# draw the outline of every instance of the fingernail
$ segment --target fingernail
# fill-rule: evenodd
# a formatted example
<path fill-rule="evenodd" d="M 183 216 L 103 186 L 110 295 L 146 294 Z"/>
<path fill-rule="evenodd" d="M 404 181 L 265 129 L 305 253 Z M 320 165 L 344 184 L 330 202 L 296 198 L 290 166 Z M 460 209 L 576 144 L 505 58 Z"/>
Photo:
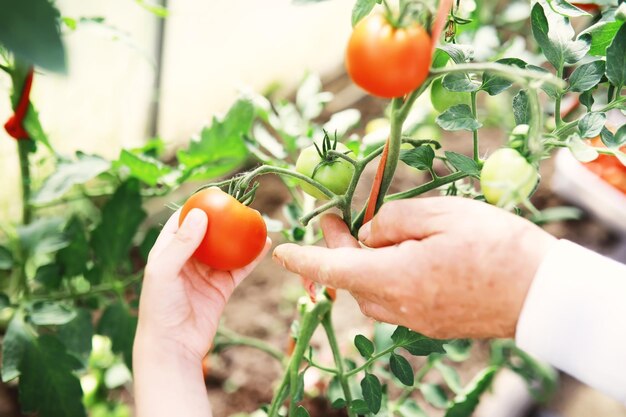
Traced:
<path fill-rule="evenodd" d="M 182 226 L 187 229 L 193 230 L 204 226 L 206 222 L 207 218 L 206 213 L 200 209 L 194 208 L 186 216 Z"/>
<path fill-rule="evenodd" d="M 358 235 L 359 240 L 363 242 L 365 242 L 369 237 L 371 233 L 371 222 L 368 222 L 360 228 Z"/>

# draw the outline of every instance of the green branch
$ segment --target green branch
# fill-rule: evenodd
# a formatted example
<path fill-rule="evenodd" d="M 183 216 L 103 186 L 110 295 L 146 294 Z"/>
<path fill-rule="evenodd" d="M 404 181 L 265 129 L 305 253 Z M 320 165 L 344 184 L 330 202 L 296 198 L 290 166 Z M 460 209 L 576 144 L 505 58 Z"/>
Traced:
<path fill-rule="evenodd" d="M 438 177 L 429 182 L 408 190 L 387 196 L 385 201 L 391 201 L 415 197 L 424 193 L 440 187 L 447 184 L 460 180 L 469 176 L 467 173 L 459 171 L 442 177 Z"/>
<path fill-rule="evenodd" d="M 227 340 L 224 342 L 220 342 L 219 345 L 224 346 L 244 346 L 251 347 L 266 353 L 278 360 L 281 364 L 285 364 L 287 358 L 285 354 L 279 350 L 260 339 L 246 336 L 239 334 L 223 326 L 220 326 L 217 331 L 217 335 L 222 337 Z"/>

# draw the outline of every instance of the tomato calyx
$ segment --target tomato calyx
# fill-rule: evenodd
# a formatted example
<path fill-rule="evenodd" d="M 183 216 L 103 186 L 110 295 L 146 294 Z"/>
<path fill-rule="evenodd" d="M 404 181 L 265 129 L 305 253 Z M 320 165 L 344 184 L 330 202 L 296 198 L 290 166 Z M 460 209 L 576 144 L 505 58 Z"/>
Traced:
<path fill-rule="evenodd" d="M 329 166 L 334 164 L 338 162 L 341 157 L 337 156 L 337 149 L 338 141 L 336 131 L 332 140 L 331 140 L 328 132 L 324 129 L 324 136 L 321 149 L 317 143 L 313 143 L 321 159 L 321 162 L 317 164 L 312 173 L 311 178 L 314 179 L 319 169 L 325 166 Z M 351 153 L 351 151 L 347 151 L 342 153 L 347 156 Z M 335 154 L 331 153 L 332 150 Z"/>

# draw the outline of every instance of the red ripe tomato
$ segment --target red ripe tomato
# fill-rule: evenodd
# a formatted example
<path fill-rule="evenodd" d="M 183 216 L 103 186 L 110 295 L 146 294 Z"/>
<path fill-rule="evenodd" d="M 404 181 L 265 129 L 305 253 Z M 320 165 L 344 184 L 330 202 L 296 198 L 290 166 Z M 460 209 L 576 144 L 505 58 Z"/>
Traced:
<path fill-rule="evenodd" d="M 203 240 L 194 254 L 194 258 L 216 270 L 229 271 L 241 268 L 249 264 L 259 255 L 264 248 L 267 236 L 267 230 L 264 220 L 259 212 L 244 205 L 228 194 L 217 188 L 206 188 L 192 195 L 186 202 L 182 208 L 179 223 L 181 225 L 186 216 L 192 209 L 197 208 L 203 210 L 208 216 L 208 227 Z"/>
<path fill-rule="evenodd" d="M 588 169 L 608 183 L 626 195 L 626 167 L 615 156 L 602 154 L 594 160 L 585 164 Z M 591 141 L 591 145 L 595 147 L 605 147 L 600 138 L 596 137 Z M 621 152 L 626 152 L 626 146 L 621 148 Z"/>
<path fill-rule="evenodd" d="M 572 5 L 581 9 L 587 12 L 587 13 L 594 14 L 594 13 L 599 11 L 600 7 L 596 4 L 592 3 L 572 3 Z"/>
<path fill-rule="evenodd" d="M 395 28 L 383 14 L 373 14 L 364 18 L 355 26 L 349 41 L 346 54 L 346 68 L 349 75 L 356 84 L 371 94 L 383 98 L 401 97 L 419 87 L 428 76 L 431 62 L 432 46 L 430 37 L 423 27 L 417 23 L 413 23 L 401 28 Z"/>

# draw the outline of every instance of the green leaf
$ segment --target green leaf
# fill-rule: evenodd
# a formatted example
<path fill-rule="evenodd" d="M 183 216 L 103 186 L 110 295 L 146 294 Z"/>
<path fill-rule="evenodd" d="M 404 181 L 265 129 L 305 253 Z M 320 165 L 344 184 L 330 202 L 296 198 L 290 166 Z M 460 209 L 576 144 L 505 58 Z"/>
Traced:
<path fill-rule="evenodd" d="M 149 253 L 154 245 L 160 233 L 161 229 L 157 227 L 151 227 L 146 233 L 138 249 L 141 257 L 147 261 Z"/>
<path fill-rule="evenodd" d="M 592 138 L 598 136 L 604 127 L 606 122 L 606 114 L 597 112 L 591 112 L 586 114 L 580 119 L 578 123 L 578 127 L 580 131 L 580 136 L 583 138 Z"/>
<path fill-rule="evenodd" d="M 414 380 L 414 373 L 412 368 L 410 364 L 407 359 L 402 356 L 395 353 L 392 353 L 390 357 L 390 368 L 392 372 L 401 383 L 407 386 L 413 386 Z"/>
<path fill-rule="evenodd" d="M 585 106 L 588 112 L 592 111 L 592 107 L 594 103 L 593 93 L 594 91 L 597 87 L 591 89 L 580 94 L 579 99 L 581 104 Z"/>
<path fill-rule="evenodd" d="M 353 27 L 363 18 L 369 14 L 378 2 L 377 0 L 357 0 L 352 10 L 352 15 L 351 19 Z"/>
<path fill-rule="evenodd" d="M 42 217 L 27 225 L 18 227 L 18 234 L 22 248 L 28 251 L 31 255 L 40 254 L 45 254 L 57 251 L 65 247 L 69 244 L 61 229 L 63 222 L 63 218 L 57 217 Z"/>
<path fill-rule="evenodd" d="M 449 366 L 439 360 L 435 362 L 435 367 L 441 374 L 444 380 L 448 386 L 453 392 L 457 393 L 461 391 L 462 389 L 460 377 L 457 371 L 453 367 Z"/>
<path fill-rule="evenodd" d="M 88 241 L 85 235 L 85 230 L 81 220 L 77 216 L 73 216 L 66 225 L 63 231 L 65 238 L 70 244 L 58 251 L 56 255 L 56 262 L 61 268 L 62 274 L 67 277 L 72 277 L 83 274 L 85 272 L 90 256 Z"/>
<path fill-rule="evenodd" d="M 460 64 L 465 63 L 470 61 L 473 53 L 472 49 L 453 44 L 445 44 L 441 45 L 438 45 L 437 49 L 442 51 L 446 53 L 456 64 Z"/>
<path fill-rule="evenodd" d="M 400 156 L 400 160 L 406 164 L 410 166 L 419 170 L 431 170 L 432 168 L 435 155 L 434 150 L 429 145 L 425 145 L 409 149 L 405 149 L 401 150 Z"/>
<path fill-rule="evenodd" d="M 370 340 L 364 336 L 359 334 L 359 335 L 355 336 L 354 343 L 357 349 L 363 358 L 368 359 L 371 357 L 375 350 L 374 344 Z"/>
<path fill-rule="evenodd" d="M 428 417 L 427 415 L 413 399 L 409 399 L 404 401 L 401 406 L 397 409 L 397 413 L 399 413 L 401 417 Z"/>
<path fill-rule="evenodd" d="M 576 40 L 572 40 L 575 34 L 574 30 L 571 25 L 568 18 L 558 14 L 549 9 L 544 10 L 540 3 L 536 3 L 532 8 L 531 17 L 531 22 L 533 35 L 543 52 L 548 61 L 557 69 L 561 68 L 567 64 L 574 64 L 584 57 L 590 47 L 590 39 L 587 37 L 582 37 Z"/>
<path fill-rule="evenodd" d="M 75 318 L 64 325 L 59 327 L 58 332 L 58 336 L 63 342 L 69 353 L 73 354 L 84 366 L 87 362 L 92 348 L 92 338 L 94 331 L 90 312 L 82 308 L 77 308 Z"/>
<path fill-rule="evenodd" d="M 482 127 L 482 124 L 475 119 L 469 106 L 465 104 L 458 104 L 460 105 L 455 105 L 449 108 L 436 118 L 436 123 L 445 130 L 452 131 L 464 130 L 473 131 Z"/>
<path fill-rule="evenodd" d="M 478 177 L 480 173 L 480 168 L 475 160 L 465 155 L 450 151 L 446 151 L 445 155 L 449 163 L 455 168 L 459 171 L 467 174 L 471 176 Z"/>
<path fill-rule="evenodd" d="M 298 377 L 296 383 L 296 390 L 295 394 L 292 399 L 292 401 L 298 402 L 302 400 L 304 396 L 304 379 L 306 371 L 306 369 L 304 370 L 298 374 Z"/>
<path fill-rule="evenodd" d="M 410 330 L 400 325 L 394 332 L 391 337 L 396 346 L 404 348 L 410 353 L 415 356 L 426 356 L 432 353 L 445 353 L 443 346 L 446 341 L 432 339 Z"/>
<path fill-rule="evenodd" d="M 589 162 L 595 160 L 599 155 L 598 151 L 586 141 L 582 140 L 579 135 L 575 134 L 568 138 L 568 146 L 573 155 L 578 161 L 583 162 Z"/>
<path fill-rule="evenodd" d="M 602 142 L 609 148 L 616 149 L 620 147 L 626 143 L 626 134 L 624 134 L 623 126 L 614 134 L 605 127 L 601 130 L 600 135 Z"/>
<path fill-rule="evenodd" d="M 457 92 L 474 92 L 480 90 L 480 83 L 477 82 L 471 79 L 468 74 L 464 73 L 449 73 L 443 77 L 442 82 L 443 87 L 450 91 Z"/>
<path fill-rule="evenodd" d="M 20 58 L 33 64 L 52 71 L 65 72 L 66 68 L 66 58 L 57 21 L 60 13 L 49 0 L 0 0 L 0 43 Z"/>
<path fill-rule="evenodd" d="M 45 146 L 54 154 L 54 151 L 42 126 L 40 121 L 38 112 L 31 102 L 29 106 L 26 116 L 24 120 L 23 125 L 25 129 L 29 135 L 35 142 L 39 142 Z"/>
<path fill-rule="evenodd" d="M 73 370 L 80 368 L 80 363 L 73 357 L 68 355 L 62 343 L 55 337 L 51 335 L 42 335 L 33 343 L 28 343 L 25 348 L 23 357 L 20 363 L 20 372 L 19 395 L 22 412 L 27 413 L 36 413 L 41 417 L 85 417 L 86 413 L 82 401 L 82 389 L 78 378 L 73 374 Z"/>
<path fill-rule="evenodd" d="M 38 204 L 42 204 L 57 200 L 61 197 L 75 185 L 82 184 L 96 177 L 110 168 L 111 163 L 98 156 L 82 154 L 78 152 L 76 161 L 66 162 L 61 162 L 53 174 L 45 180 L 42 186 L 35 194 L 32 199 L 33 203 Z"/>
<path fill-rule="evenodd" d="M 43 265 L 38 268 L 35 275 L 35 280 L 39 282 L 44 285 L 48 289 L 58 289 L 63 277 L 62 273 L 61 268 L 58 264 L 53 263 L 51 264 Z"/>
<path fill-rule="evenodd" d="M 491 96 L 493 96 L 501 93 L 510 87 L 514 83 L 506 78 L 486 71 L 483 75 L 482 82 L 480 89 L 486 92 Z M 528 65 L 523 60 L 515 58 L 506 58 L 495 61 L 496 63 L 513 66 L 520 68 L 524 68 Z"/>
<path fill-rule="evenodd" d="M 610 9 L 603 13 L 601 18 L 598 22 L 581 32 L 579 36 L 591 36 L 591 46 L 588 53 L 593 56 L 605 57 L 607 48 L 610 45 L 619 29 L 624 23 L 615 19 L 615 10 Z"/>
<path fill-rule="evenodd" d="M 351 404 L 351 408 L 354 413 L 361 416 L 362 415 L 367 415 L 371 412 L 370 411 L 368 404 L 365 400 L 361 399 L 355 399 Z"/>
<path fill-rule="evenodd" d="M 590 62 L 577 67 L 569 78 L 569 84 L 570 82 L 569 91 L 582 92 L 589 90 L 598 84 L 603 76 L 605 71 L 605 62 L 601 60 Z"/>
<path fill-rule="evenodd" d="M 513 112 L 516 124 L 516 125 L 523 124 L 528 124 L 530 120 L 531 116 L 530 104 L 527 93 L 523 90 L 521 90 L 513 97 Z"/>
<path fill-rule="evenodd" d="M 468 339 L 455 339 L 447 342 L 443 346 L 446 353 L 446 357 L 451 360 L 457 362 L 461 362 L 466 360 L 471 356 L 472 341 Z"/>
<path fill-rule="evenodd" d="M 562 93 L 556 87 L 551 84 L 546 83 L 542 83 L 540 87 L 550 98 L 555 99 Z M 539 72 L 541 73 L 552 74 L 552 72 L 542 67 L 537 66 L 533 65 L 527 65 L 526 69 Z"/>
<path fill-rule="evenodd" d="M 439 408 L 446 408 L 448 404 L 448 399 L 445 392 L 441 386 L 437 384 L 426 383 L 422 383 L 419 388 L 426 401 L 433 406 Z"/>
<path fill-rule="evenodd" d="M 558 13 L 562 15 L 570 17 L 589 16 L 589 13 L 575 6 L 564 0 L 552 0 L 550 3 L 553 9 Z"/>
<path fill-rule="evenodd" d="M 10 250 L 3 246 L 0 246 L 0 270 L 10 270 L 13 266 L 13 258 L 12 254 Z"/>
<path fill-rule="evenodd" d="M 310 417 L 310 415 L 306 409 L 302 406 L 301 405 L 296 409 L 295 416 L 296 417 Z"/>
<path fill-rule="evenodd" d="M 319 116 L 328 102 L 332 100 L 334 94 L 322 91 L 322 84 L 321 80 L 317 74 L 309 74 L 301 83 L 296 94 L 296 105 L 303 118 L 307 120 L 313 119 Z"/>
<path fill-rule="evenodd" d="M 110 338 L 112 342 L 112 350 L 116 353 L 121 353 L 128 368 L 132 370 L 132 349 L 137 323 L 137 317 L 131 313 L 127 305 L 120 301 L 116 303 L 109 305 L 105 310 L 98 324 L 97 332 Z"/>
<path fill-rule="evenodd" d="M 72 307 L 59 302 L 45 301 L 40 301 L 33 303 L 29 310 L 29 317 L 33 324 L 40 326 L 55 325 L 65 325 L 76 317 L 76 310 Z"/>
<path fill-rule="evenodd" d="M 19 366 L 23 356 L 24 350 L 27 344 L 33 343 L 35 336 L 33 329 L 25 323 L 22 313 L 18 311 L 10 321 L 3 339 L 2 348 L 2 381 L 5 383 L 18 377 L 20 373 Z"/>
<path fill-rule="evenodd" d="M 491 367 L 484 370 L 477 375 L 468 386 L 464 389 L 462 393 L 456 396 L 451 407 L 446 412 L 445 417 L 467 417 L 471 416 L 479 402 L 481 395 L 489 388 L 494 377 L 498 369 L 497 367 Z"/>
<path fill-rule="evenodd" d="M 193 179 L 205 179 L 214 178 L 225 174 L 239 167 L 247 159 L 248 151 L 243 136 L 250 131 L 254 117 L 254 107 L 250 101 L 240 98 L 230 109 L 222 120 L 214 118 L 210 127 L 203 128 L 199 138 L 192 140 L 187 150 L 179 150 L 177 154 L 180 163 L 184 165 L 185 169 L 193 173 Z"/>
<path fill-rule="evenodd" d="M 365 376 L 360 383 L 364 401 L 365 401 L 370 412 L 374 413 L 374 414 L 378 413 L 381 407 L 382 397 L 382 387 L 379 379 L 374 375 L 367 372 Z"/>
<path fill-rule="evenodd" d="M 610 46 L 606 50 L 606 75 L 610 82 L 619 90 L 626 85 L 626 25 L 622 25 L 616 34 Z"/>
<path fill-rule="evenodd" d="M 138 179 L 144 183 L 153 187 L 165 182 L 164 177 L 171 174 L 173 170 L 171 167 L 164 164 L 157 159 L 146 155 L 134 153 L 127 150 L 122 150 L 119 159 L 113 164 L 116 168 L 124 170 L 124 169 L 128 170 L 129 175 Z"/>
<path fill-rule="evenodd" d="M 131 178 L 120 186 L 102 209 L 102 217 L 101 221 L 93 232 L 91 238 L 91 246 L 103 266 L 112 270 L 128 259 L 128 253 L 132 245 L 132 240 L 146 215 L 142 207 L 142 203 L 137 180 Z"/>

